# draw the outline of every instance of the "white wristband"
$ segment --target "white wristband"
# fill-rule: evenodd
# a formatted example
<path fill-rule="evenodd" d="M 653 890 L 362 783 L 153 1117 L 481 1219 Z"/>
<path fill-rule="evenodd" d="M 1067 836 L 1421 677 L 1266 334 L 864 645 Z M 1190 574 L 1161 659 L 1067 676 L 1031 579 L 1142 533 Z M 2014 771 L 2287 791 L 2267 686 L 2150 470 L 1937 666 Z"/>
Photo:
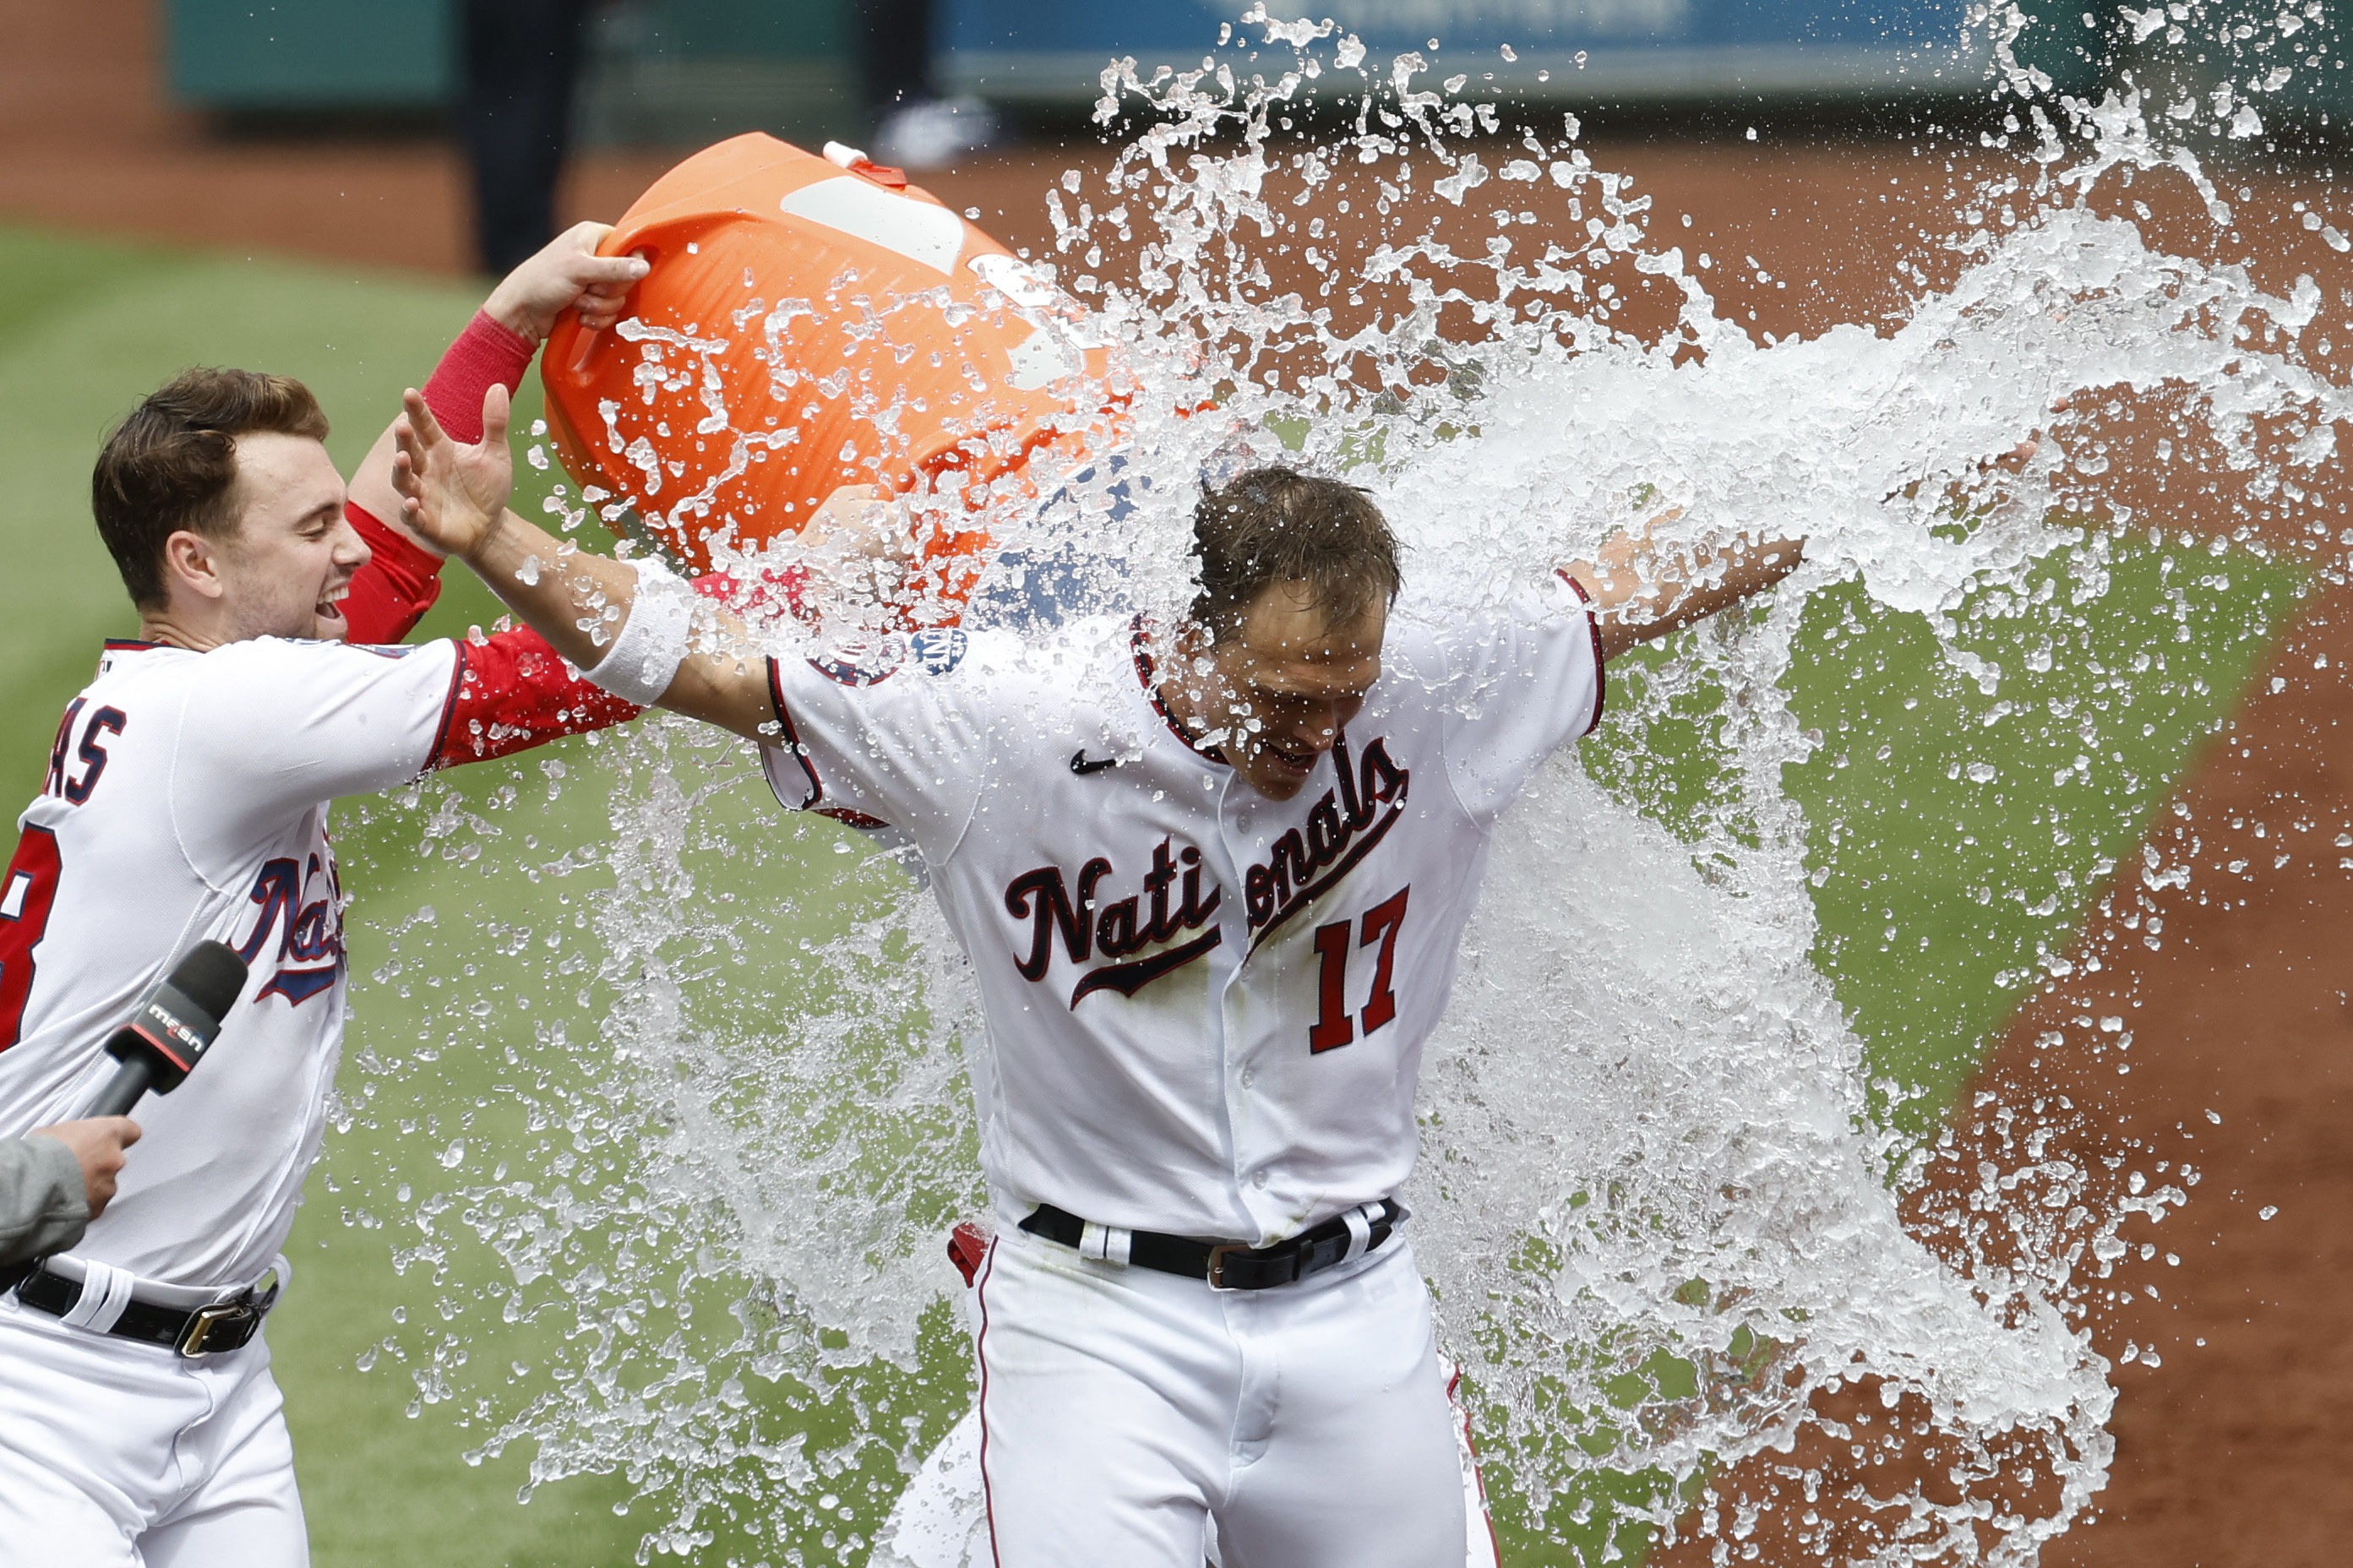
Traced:
<path fill-rule="evenodd" d="M 605 658 L 593 668 L 582 671 L 590 682 L 611 694 L 641 706 L 651 705 L 669 689 L 687 654 L 692 597 L 690 586 L 657 561 L 647 559 L 633 563 L 638 580 L 629 615 Z"/>

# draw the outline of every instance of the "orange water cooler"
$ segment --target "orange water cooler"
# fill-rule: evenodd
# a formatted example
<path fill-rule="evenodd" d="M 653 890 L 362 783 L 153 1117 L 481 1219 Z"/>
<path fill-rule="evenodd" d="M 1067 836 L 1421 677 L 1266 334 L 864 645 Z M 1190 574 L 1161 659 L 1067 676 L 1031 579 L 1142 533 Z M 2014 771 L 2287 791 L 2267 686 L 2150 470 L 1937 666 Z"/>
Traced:
<path fill-rule="evenodd" d="M 913 623 L 950 621 L 976 577 L 998 509 L 1021 505 L 1105 441 L 1119 402 L 1083 311 L 995 241 L 927 193 L 836 146 L 821 158 L 760 133 L 710 147 L 667 174 L 630 207 L 602 248 L 646 256 L 652 265 L 617 328 L 588 333 L 568 316 L 547 342 L 543 365 L 551 437 L 572 476 L 630 511 L 677 562 L 701 573 L 724 552 L 749 553 L 799 529 L 838 487 L 870 484 L 913 500 L 917 535 L 904 611 Z"/>

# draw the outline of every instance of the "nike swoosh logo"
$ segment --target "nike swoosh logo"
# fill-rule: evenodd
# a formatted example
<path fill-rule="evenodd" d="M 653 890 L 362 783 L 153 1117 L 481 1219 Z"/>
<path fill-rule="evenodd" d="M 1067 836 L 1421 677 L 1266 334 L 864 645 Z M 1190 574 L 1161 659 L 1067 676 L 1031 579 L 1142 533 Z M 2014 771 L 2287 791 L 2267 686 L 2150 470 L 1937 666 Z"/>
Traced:
<path fill-rule="evenodd" d="M 1071 761 L 1071 770 L 1075 775 L 1084 776 L 1121 765 L 1117 757 L 1090 760 L 1085 752 L 1082 748 L 1074 753 Z"/>

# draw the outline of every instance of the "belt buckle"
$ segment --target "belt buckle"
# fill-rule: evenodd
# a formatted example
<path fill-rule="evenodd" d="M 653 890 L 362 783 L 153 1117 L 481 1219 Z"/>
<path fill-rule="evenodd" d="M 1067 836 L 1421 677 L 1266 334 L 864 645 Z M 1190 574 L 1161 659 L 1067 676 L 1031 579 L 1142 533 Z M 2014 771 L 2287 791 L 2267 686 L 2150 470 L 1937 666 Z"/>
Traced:
<path fill-rule="evenodd" d="M 230 1321 L 249 1321 L 257 1315 L 249 1302 L 233 1301 L 199 1309 L 191 1315 L 188 1325 L 174 1349 L 182 1359 L 199 1359 L 215 1352 L 205 1348 L 215 1326 Z"/>
<path fill-rule="evenodd" d="M 1226 1284 L 1224 1280 L 1224 1267 L 1227 1255 L 1234 1253 L 1249 1253 L 1256 1250 L 1246 1244 L 1220 1244 L 1210 1247 L 1206 1276 L 1209 1288 L 1214 1292 L 1234 1292 L 1242 1288 Z"/>

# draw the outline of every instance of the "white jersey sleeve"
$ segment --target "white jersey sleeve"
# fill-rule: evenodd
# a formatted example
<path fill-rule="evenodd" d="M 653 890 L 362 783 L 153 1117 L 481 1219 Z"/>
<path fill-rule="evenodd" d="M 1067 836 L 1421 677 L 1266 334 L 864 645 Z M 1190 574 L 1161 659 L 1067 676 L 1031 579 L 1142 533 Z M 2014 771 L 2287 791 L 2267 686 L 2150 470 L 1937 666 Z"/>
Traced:
<path fill-rule="evenodd" d="M 994 710 L 985 661 L 965 659 L 972 640 L 960 629 L 923 631 L 814 658 L 779 658 L 770 660 L 771 694 L 782 728 L 781 741 L 763 746 L 763 768 L 780 803 L 789 808 L 818 811 L 862 827 L 888 826 L 905 834 L 927 859 L 938 862 L 954 850 L 976 808 L 997 741 L 993 727 L 1010 719 Z"/>
<path fill-rule="evenodd" d="M 1436 669 L 1444 717 L 1443 749 L 1451 784 L 1463 806 L 1477 821 L 1493 822 L 1554 751 L 1596 728 L 1601 716 L 1605 681 L 1598 627 L 1582 587 L 1558 574 L 1545 587 L 1517 595 L 1500 619 L 1472 621 L 1431 636 Z"/>
<path fill-rule="evenodd" d="M 417 776 L 430 761 L 448 714 L 459 662 L 454 642 L 384 647 L 258 637 L 206 654 L 206 679 L 190 684 L 181 710 L 172 803 L 174 827 L 192 865 L 209 880 L 248 863 L 258 846 L 281 834 L 289 816 L 336 797 L 375 792 Z"/>

